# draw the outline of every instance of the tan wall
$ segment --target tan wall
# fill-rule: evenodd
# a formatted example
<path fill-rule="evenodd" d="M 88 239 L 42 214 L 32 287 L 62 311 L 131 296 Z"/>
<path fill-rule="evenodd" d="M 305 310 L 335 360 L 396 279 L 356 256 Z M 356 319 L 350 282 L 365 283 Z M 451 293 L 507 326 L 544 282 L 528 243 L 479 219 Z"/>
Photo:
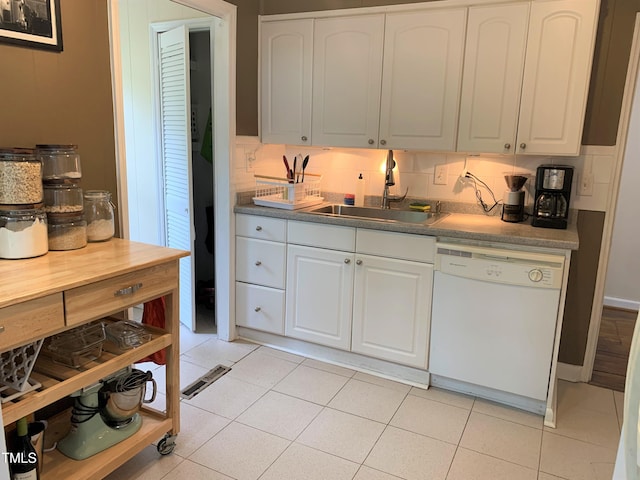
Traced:
<path fill-rule="evenodd" d="M 636 13 L 640 11 L 640 0 L 601 0 L 601 5 L 598 32 L 595 48 L 590 88 L 583 134 L 583 145 L 615 145 L 625 83 L 627 67 L 629 59 Z"/>
<path fill-rule="evenodd" d="M 0 108 L 0 146 L 34 146 L 40 143 L 72 143 L 78 145 L 83 176 L 81 185 L 83 189 L 103 189 L 111 191 L 115 201 L 117 197 L 116 171 L 108 25 L 106 1 L 61 0 L 63 51 L 58 53 L 17 46 L 0 45 L 0 85 L 2 89 Z"/>

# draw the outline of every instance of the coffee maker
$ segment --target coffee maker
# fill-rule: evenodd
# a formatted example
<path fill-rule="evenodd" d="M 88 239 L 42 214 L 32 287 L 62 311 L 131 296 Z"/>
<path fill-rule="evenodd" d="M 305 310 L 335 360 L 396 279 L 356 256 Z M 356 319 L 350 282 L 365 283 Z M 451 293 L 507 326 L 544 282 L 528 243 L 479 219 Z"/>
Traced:
<path fill-rule="evenodd" d="M 524 220 L 524 209 L 525 193 L 522 189 L 527 180 L 527 177 L 523 175 L 513 175 L 505 174 L 504 177 L 509 189 L 504 192 L 502 214 L 501 219 L 506 222 L 520 222 Z"/>
<path fill-rule="evenodd" d="M 566 229 L 568 224 L 569 203 L 572 185 L 573 171 L 573 167 L 569 166 L 545 165 L 541 165 L 537 169 L 535 188 L 535 199 L 534 204 L 532 226 L 539 227 L 562 229 Z"/>

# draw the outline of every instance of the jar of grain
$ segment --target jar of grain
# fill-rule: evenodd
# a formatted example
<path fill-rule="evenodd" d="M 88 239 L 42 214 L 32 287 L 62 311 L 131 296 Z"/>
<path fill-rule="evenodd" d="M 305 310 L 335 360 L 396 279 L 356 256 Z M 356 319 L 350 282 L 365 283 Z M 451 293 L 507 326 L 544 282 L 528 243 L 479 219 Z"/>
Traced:
<path fill-rule="evenodd" d="M 70 213 L 74 212 L 78 213 L 83 211 L 83 195 L 82 190 L 77 184 L 72 183 L 68 184 L 44 184 L 44 206 L 46 213 Z"/>
<path fill-rule="evenodd" d="M 4 148 L 0 150 L 0 204 L 13 205 L 40 204 L 43 199 L 42 174 L 42 165 L 35 155 L 35 151 L 31 149 L 11 148 Z"/>
<path fill-rule="evenodd" d="M 81 213 L 65 213 L 61 214 L 48 214 L 48 250 L 72 250 L 81 248 L 87 246 L 87 224 Z"/>
<path fill-rule="evenodd" d="M 0 207 L 0 258 L 7 259 L 21 259 L 35 257 L 46 254 L 48 250 L 47 233 L 47 219 L 46 214 L 40 206 L 36 208 L 27 208 L 23 209 Z"/>
<path fill-rule="evenodd" d="M 42 180 L 46 183 L 52 182 L 59 183 L 69 180 L 79 180 L 81 176 L 80 157 L 77 151 L 77 145 L 38 144 L 37 146 L 37 157 L 42 162 L 43 168 L 43 173 Z"/>
<path fill-rule="evenodd" d="M 89 242 L 96 242 L 105 241 L 111 239 L 115 232 L 114 206 L 111 200 L 111 196 L 110 192 L 102 190 L 89 190 L 84 192 L 84 207 L 85 217 L 87 221 L 87 234 Z"/>

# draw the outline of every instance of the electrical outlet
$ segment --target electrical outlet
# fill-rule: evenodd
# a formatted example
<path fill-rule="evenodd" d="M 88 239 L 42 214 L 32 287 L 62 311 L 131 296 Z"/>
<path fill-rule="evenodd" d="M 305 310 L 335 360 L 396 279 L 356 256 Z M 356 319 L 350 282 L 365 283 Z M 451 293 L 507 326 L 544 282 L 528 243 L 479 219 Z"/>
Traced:
<path fill-rule="evenodd" d="M 579 189 L 579 196 L 593 196 L 593 182 L 594 181 L 592 173 L 584 173 L 580 176 Z"/>
<path fill-rule="evenodd" d="M 436 185 L 447 185 L 448 167 L 446 164 L 435 165 L 434 174 L 434 178 L 433 183 Z"/>
<path fill-rule="evenodd" d="M 254 164 L 256 160 L 256 150 L 251 149 L 251 150 L 245 148 L 245 162 L 246 172 L 249 173 L 254 171 Z"/>

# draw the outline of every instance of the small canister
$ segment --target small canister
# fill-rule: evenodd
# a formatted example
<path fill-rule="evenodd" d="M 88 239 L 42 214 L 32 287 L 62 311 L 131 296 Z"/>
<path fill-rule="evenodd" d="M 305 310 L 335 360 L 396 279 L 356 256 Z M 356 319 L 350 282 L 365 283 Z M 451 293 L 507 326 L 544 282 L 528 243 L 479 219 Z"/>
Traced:
<path fill-rule="evenodd" d="M 47 217 L 41 205 L 34 208 L 16 209 L 4 207 L 0 208 L 0 258 L 7 259 L 21 259 L 35 257 L 46 254 L 48 250 L 47 231 Z"/>
<path fill-rule="evenodd" d="M 84 194 L 84 211 L 87 224 L 87 234 L 89 242 L 97 242 L 106 241 L 112 238 L 115 232 L 114 206 L 111 200 L 111 196 L 110 192 L 102 190 L 87 190 Z"/>
<path fill-rule="evenodd" d="M 69 184 L 44 184 L 44 199 L 45 211 L 48 213 L 63 213 L 82 212 L 83 208 L 83 196 L 82 189 L 76 184 L 71 183 Z"/>
<path fill-rule="evenodd" d="M 30 205 L 42 203 L 43 198 L 42 175 L 42 164 L 37 158 L 33 149 L 13 148 L 4 148 L 0 150 L 0 204 L 11 205 Z"/>
<path fill-rule="evenodd" d="M 66 213 L 62 214 L 48 214 L 48 249 L 60 251 L 73 250 L 85 247 L 87 244 L 87 224 L 81 213 Z"/>
<path fill-rule="evenodd" d="M 37 146 L 37 157 L 42 163 L 43 172 L 42 179 L 44 182 L 61 183 L 69 180 L 74 181 L 78 181 L 81 177 L 80 156 L 77 151 L 77 145 L 38 144 Z"/>

